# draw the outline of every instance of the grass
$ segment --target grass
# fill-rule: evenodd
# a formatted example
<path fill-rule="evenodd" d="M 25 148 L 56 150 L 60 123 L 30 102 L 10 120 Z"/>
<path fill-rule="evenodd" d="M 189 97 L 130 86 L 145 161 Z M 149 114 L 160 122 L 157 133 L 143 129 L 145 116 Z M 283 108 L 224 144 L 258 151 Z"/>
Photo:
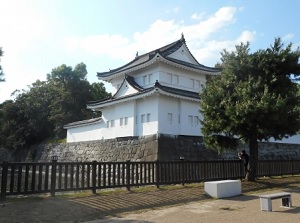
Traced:
<path fill-rule="evenodd" d="M 59 143 L 66 143 L 67 141 L 67 139 L 65 138 L 61 139 L 51 138 L 47 138 L 47 139 L 42 142 L 42 143 L 46 144 Z"/>

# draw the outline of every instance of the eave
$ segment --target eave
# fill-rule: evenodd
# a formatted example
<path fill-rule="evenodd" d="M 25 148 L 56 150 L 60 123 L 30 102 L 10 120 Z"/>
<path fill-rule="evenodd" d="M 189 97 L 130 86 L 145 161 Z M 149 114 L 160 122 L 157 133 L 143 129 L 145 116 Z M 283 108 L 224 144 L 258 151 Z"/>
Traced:
<path fill-rule="evenodd" d="M 208 75 L 220 75 L 221 73 L 217 68 L 214 72 L 213 69 L 215 68 L 210 68 L 203 66 L 199 65 L 199 68 L 195 67 L 195 65 L 191 64 L 190 66 L 186 65 L 179 61 L 172 58 L 167 58 L 158 53 L 156 53 L 156 55 L 146 62 L 139 64 L 138 65 L 115 73 L 105 77 L 97 77 L 101 80 L 111 82 L 111 80 L 117 77 L 129 74 L 135 71 L 142 69 L 151 65 L 158 62 L 162 62 L 171 66 L 194 72 L 203 74 Z"/>
<path fill-rule="evenodd" d="M 157 82 L 154 87 L 149 88 L 137 93 L 118 98 L 111 98 L 107 100 L 98 102 L 95 102 L 87 105 L 87 108 L 90 109 L 96 110 L 100 110 L 105 107 L 112 106 L 117 104 L 139 99 L 151 96 L 151 95 L 158 94 L 185 100 L 200 102 L 200 98 L 198 93 L 182 90 L 168 87 L 164 86 L 161 85 Z"/>
<path fill-rule="evenodd" d="M 85 120 L 69 123 L 63 126 L 64 129 L 68 129 L 78 127 L 87 126 L 93 124 L 99 123 L 103 120 L 102 119 L 101 117 L 97 118 L 96 118 Z"/>

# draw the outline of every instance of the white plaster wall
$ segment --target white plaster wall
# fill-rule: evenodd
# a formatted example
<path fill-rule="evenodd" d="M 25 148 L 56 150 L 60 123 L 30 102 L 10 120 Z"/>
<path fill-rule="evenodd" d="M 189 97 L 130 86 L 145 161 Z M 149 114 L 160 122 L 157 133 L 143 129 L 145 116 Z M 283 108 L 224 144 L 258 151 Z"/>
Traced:
<path fill-rule="evenodd" d="M 133 76 L 135 80 L 141 87 L 146 88 L 151 87 L 155 84 L 156 80 L 157 80 L 164 85 L 190 91 L 198 92 L 202 89 L 194 85 L 193 87 L 192 80 L 199 81 L 201 85 L 205 85 L 206 81 L 206 76 L 203 74 L 192 72 L 187 70 L 179 69 L 164 63 L 157 63 L 149 66 L 142 70 L 135 71 L 129 74 L 129 75 Z M 116 87 L 122 83 L 123 79 L 119 77 L 113 81 L 112 85 L 114 89 L 112 91 L 113 95 L 117 91 Z M 174 77 L 172 82 L 170 82 L 169 74 L 178 76 L 178 82 L 174 82 Z M 144 81 L 144 76 L 147 76 L 146 81 Z M 126 94 L 133 93 L 129 90 Z"/>
<path fill-rule="evenodd" d="M 114 132 L 115 130 L 115 135 L 118 137 L 130 136 L 134 136 L 135 128 L 135 124 L 134 120 L 135 114 L 135 101 L 129 101 L 129 102 L 118 104 L 118 107 L 116 107 L 117 111 L 115 111 L 115 127 Z M 125 124 L 125 120 L 126 116 L 128 118 L 128 122 L 126 126 Z M 120 120 L 122 117 L 123 119 L 123 124 L 121 127 Z"/>
<path fill-rule="evenodd" d="M 92 124 L 91 125 L 78 127 L 74 128 L 67 129 L 67 142 L 75 142 L 84 141 L 97 140 L 101 139 L 101 129 L 105 124 L 102 122 L 98 123 Z"/>
<path fill-rule="evenodd" d="M 193 72 L 181 69 L 175 68 L 171 66 L 161 63 L 159 67 L 159 79 L 158 77 L 159 82 L 163 84 L 164 85 L 181 89 L 191 91 L 198 92 L 202 89 L 201 88 L 193 86 L 192 81 L 192 80 L 201 82 L 200 83 L 200 84 L 205 85 L 206 81 L 206 76 L 203 74 Z M 174 82 L 174 79 L 172 79 L 172 84 L 170 81 L 169 74 L 176 75 L 179 77 L 179 82 L 177 83 Z"/>
<path fill-rule="evenodd" d="M 158 71 L 159 73 L 158 66 L 156 65 L 152 65 L 142 70 L 140 70 L 137 72 L 133 72 L 129 75 L 133 76 L 137 84 L 144 88 L 152 87 L 158 79 Z M 145 85 L 144 82 L 144 76 L 147 76 L 147 79 Z M 149 75 L 151 76 L 149 80 Z"/>
<path fill-rule="evenodd" d="M 111 83 L 112 88 L 111 86 L 111 88 L 112 92 L 111 92 L 113 96 L 117 91 L 118 89 L 118 85 L 119 87 L 122 83 L 124 79 L 124 75 L 122 75 L 118 77 L 113 79 Z"/>
<path fill-rule="evenodd" d="M 115 116 L 115 106 L 109 106 L 111 107 L 107 107 L 102 110 L 102 119 L 105 124 L 102 126 L 100 134 L 101 134 L 101 139 L 106 139 L 115 138 L 116 135 L 115 134 L 116 123 Z M 115 124 L 115 127 L 111 127 L 107 128 L 107 122 L 111 122 L 113 119 Z"/>
<path fill-rule="evenodd" d="M 137 90 L 130 85 L 126 82 L 122 85 L 121 89 L 119 89 L 117 95 L 116 93 L 115 97 L 119 98 L 117 97 L 130 95 L 138 92 L 137 91 Z"/>
<path fill-rule="evenodd" d="M 180 110 L 181 118 L 181 130 L 179 134 L 181 135 L 200 136 L 201 134 L 201 126 L 199 121 L 197 125 L 195 122 L 195 116 L 199 116 L 197 117 L 201 120 L 202 119 L 202 115 L 200 114 L 199 107 L 199 103 L 190 101 L 182 100 L 181 103 L 181 112 Z M 189 116 L 192 116 L 193 118 L 193 123 L 190 123 L 189 120 Z"/>
<path fill-rule="evenodd" d="M 176 135 L 180 132 L 180 128 L 179 117 L 180 107 L 179 109 L 180 104 L 179 100 L 175 98 L 163 96 L 159 96 L 159 126 L 158 131 L 159 133 L 168 134 L 172 134 Z M 171 115 L 171 117 L 168 116 Z"/>
<path fill-rule="evenodd" d="M 137 100 L 136 113 L 136 134 L 137 136 L 146 135 L 156 134 L 158 130 L 158 100 L 156 95 L 153 95 L 153 96 L 142 99 Z M 142 115 L 145 115 L 145 122 L 143 124 L 142 121 Z M 147 114 L 150 114 L 150 118 L 149 122 L 147 121 Z"/>

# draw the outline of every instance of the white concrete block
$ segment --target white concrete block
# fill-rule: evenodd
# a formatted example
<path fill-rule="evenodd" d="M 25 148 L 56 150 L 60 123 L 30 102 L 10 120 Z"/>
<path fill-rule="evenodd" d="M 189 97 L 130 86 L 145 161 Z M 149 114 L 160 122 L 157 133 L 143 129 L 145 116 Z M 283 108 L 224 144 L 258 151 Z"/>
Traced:
<path fill-rule="evenodd" d="M 205 182 L 204 187 L 206 195 L 207 194 L 213 197 L 218 198 L 223 198 L 237 196 L 241 194 L 241 181 L 239 180 L 222 180 L 220 181 L 213 181 Z"/>

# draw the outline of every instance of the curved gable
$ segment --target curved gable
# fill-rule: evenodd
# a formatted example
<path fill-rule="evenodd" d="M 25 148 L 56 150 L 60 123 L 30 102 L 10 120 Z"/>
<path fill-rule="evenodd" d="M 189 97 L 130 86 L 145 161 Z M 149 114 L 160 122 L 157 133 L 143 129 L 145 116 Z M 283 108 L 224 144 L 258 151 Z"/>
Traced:
<path fill-rule="evenodd" d="M 195 59 L 191 54 L 187 47 L 186 47 L 184 43 L 181 47 L 174 52 L 167 56 L 168 58 L 172 58 L 177 60 L 186 62 L 191 64 L 198 65 L 198 63 Z"/>
<path fill-rule="evenodd" d="M 118 98 L 134 94 L 139 92 L 139 91 L 141 87 L 137 85 L 133 78 L 134 77 L 126 76 L 123 82 L 120 87 L 116 93 L 113 97 L 114 98 Z"/>

